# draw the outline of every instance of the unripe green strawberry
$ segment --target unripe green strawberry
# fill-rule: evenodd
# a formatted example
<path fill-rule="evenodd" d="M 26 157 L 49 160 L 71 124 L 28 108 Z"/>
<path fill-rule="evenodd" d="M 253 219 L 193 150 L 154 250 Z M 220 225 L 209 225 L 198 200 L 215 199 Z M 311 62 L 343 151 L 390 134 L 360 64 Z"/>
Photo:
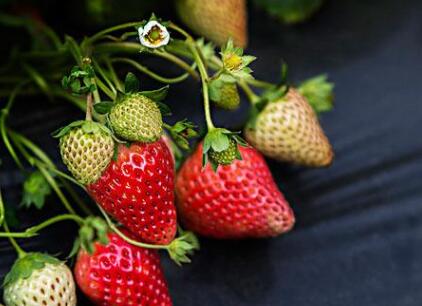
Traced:
<path fill-rule="evenodd" d="M 182 21 L 199 35 L 203 36 L 219 45 L 223 45 L 229 38 L 233 39 L 236 46 L 243 47 L 247 45 L 247 12 L 245 0 L 177 0 L 176 3 L 177 10 Z"/>
<path fill-rule="evenodd" d="M 62 262 L 48 255 L 37 253 L 30 253 L 16 261 L 11 270 L 7 275 L 4 282 L 4 301 L 7 306 L 28 306 L 49 305 L 76 306 L 76 301 L 75 284 L 70 269 Z"/>
<path fill-rule="evenodd" d="M 331 163 L 334 155 L 332 148 L 319 123 L 316 115 L 314 111 L 303 95 L 292 87 L 285 96 L 276 101 L 269 102 L 258 116 L 254 128 L 245 127 L 245 137 L 249 142 L 266 156 L 282 161 L 289 162 L 306 166 L 318 167 L 327 166 Z"/>
<path fill-rule="evenodd" d="M 222 165 L 228 165 L 230 164 L 237 158 L 238 154 L 238 149 L 237 145 L 238 145 L 234 140 L 230 140 L 230 142 L 229 146 L 226 150 L 219 152 L 217 152 L 211 149 L 209 153 L 209 156 L 211 160 L 217 164 Z"/>
<path fill-rule="evenodd" d="M 216 106 L 228 110 L 234 110 L 238 108 L 240 103 L 240 98 L 237 87 L 235 83 L 224 83 L 221 88 L 220 91 L 220 99 L 216 100 L 213 100 Z"/>
<path fill-rule="evenodd" d="M 161 136 L 163 131 L 162 128 L 162 116 L 159 108 L 155 102 L 149 98 L 138 93 L 133 93 L 127 95 L 113 106 L 109 114 L 110 123 L 116 135 L 121 138 L 130 141 L 147 143 L 157 141 Z"/>
<path fill-rule="evenodd" d="M 62 159 L 64 163 L 72 174 L 80 183 L 85 185 L 93 183 L 98 179 L 111 161 L 114 151 L 114 142 L 110 131 L 101 124 L 89 121 L 77 121 L 62 129 L 55 137 L 60 137 L 60 151 Z"/>

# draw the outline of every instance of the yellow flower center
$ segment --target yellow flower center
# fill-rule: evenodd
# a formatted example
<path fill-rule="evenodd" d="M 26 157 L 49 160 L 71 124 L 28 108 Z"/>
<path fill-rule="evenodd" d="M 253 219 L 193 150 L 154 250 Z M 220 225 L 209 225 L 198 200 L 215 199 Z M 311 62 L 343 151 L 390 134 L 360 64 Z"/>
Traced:
<path fill-rule="evenodd" d="M 235 70 L 239 68 L 241 66 L 242 62 L 242 58 L 239 56 L 233 53 L 231 53 L 223 56 L 223 61 L 225 68 L 227 68 L 229 70 Z"/>

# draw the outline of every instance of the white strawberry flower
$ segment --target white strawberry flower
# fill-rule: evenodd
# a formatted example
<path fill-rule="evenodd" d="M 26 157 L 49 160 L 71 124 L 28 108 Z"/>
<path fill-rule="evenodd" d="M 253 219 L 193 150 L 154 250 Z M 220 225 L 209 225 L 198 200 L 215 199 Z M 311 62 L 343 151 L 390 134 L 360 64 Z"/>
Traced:
<path fill-rule="evenodd" d="M 158 48 L 164 46 L 168 44 L 170 39 L 170 35 L 166 27 L 154 20 L 147 23 L 144 27 L 138 27 L 139 38 L 142 45 L 149 48 Z"/>

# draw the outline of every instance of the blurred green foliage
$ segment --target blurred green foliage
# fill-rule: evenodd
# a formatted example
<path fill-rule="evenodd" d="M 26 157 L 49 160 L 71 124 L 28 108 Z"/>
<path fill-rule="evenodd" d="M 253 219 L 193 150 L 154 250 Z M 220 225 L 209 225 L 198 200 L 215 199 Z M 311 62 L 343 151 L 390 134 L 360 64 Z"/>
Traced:
<path fill-rule="evenodd" d="M 254 2 L 257 6 L 262 8 L 266 10 L 269 14 L 278 18 L 283 22 L 289 24 L 294 24 L 306 21 L 308 19 L 321 7 L 325 0 L 254 0 Z"/>

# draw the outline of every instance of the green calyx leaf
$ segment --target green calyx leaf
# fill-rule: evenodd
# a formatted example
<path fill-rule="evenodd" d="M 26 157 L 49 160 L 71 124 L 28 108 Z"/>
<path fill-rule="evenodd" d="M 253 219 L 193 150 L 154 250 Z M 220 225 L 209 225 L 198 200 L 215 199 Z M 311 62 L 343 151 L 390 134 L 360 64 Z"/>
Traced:
<path fill-rule="evenodd" d="M 198 134 L 199 133 L 195 130 L 197 126 L 193 123 L 186 120 L 188 119 L 184 119 L 184 120 L 176 122 L 173 126 L 168 126 L 168 131 L 170 134 L 175 143 L 181 148 L 185 150 L 189 150 L 189 142 L 188 140 L 193 138 L 197 136 Z"/>
<path fill-rule="evenodd" d="M 185 263 L 189 263 L 192 261 L 188 256 L 192 255 L 195 251 L 200 249 L 199 241 L 193 232 L 186 231 L 182 231 L 179 237 L 172 241 L 167 250 L 171 258 L 176 264 L 181 265 Z"/>
<path fill-rule="evenodd" d="M 84 223 L 81 227 L 79 231 L 79 236 L 75 242 L 71 252 L 70 256 L 76 255 L 80 247 L 81 247 L 89 253 L 92 254 L 94 251 L 94 243 L 98 241 L 100 243 L 104 245 L 108 243 L 108 236 L 107 236 L 109 229 L 107 224 L 102 218 L 98 217 L 93 217 L 91 216 L 86 218 Z"/>
<path fill-rule="evenodd" d="M 42 209 L 44 205 L 46 196 L 51 195 L 51 188 L 42 173 L 38 171 L 34 171 L 36 172 L 31 173 L 25 181 L 23 185 L 23 196 L 22 200 L 21 205 L 27 208 L 34 206 L 38 209 Z"/>
<path fill-rule="evenodd" d="M 97 103 L 93 106 L 96 113 L 101 114 L 99 115 L 104 115 L 110 112 L 111 108 L 113 107 L 114 103 L 110 101 L 104 101 Z"/>
<path fill-rule="evenodd" d="M 243 146 L 247 146 L 247 143 L 238 135 L 239 133 L 229 131 L 229 130 L 221 128 L 216 128 L 216 129 L 209 131 L 205 137 L 203 143 L 203 166 L 204 168 L 209 161 L 214 171 L 217 170 L 219 165 L 226 165 L 230 164 L 233 160 L 238 159 L 242 159 L 238 146 L 239 145 Z"/>
<path fill-rule="evenodd" d="M 64 127 L 59 129 L 52 133 L 53 138 L 60 138 L 69 133 L 72 129 L 81 127 L 86 134 L 92 134 L 97 133 L 101 131 L 111 135 L 111 131 L 105 126 L 99 123 L 93 121 L 80 120 L 76 121 L 75 121 Z"/>
<path fill-rule="evenodd" d="M 135 93 L 139 91 L 140 87 L 140 83 L 138 79 L 133 73 L 129 72 L 126 76 L 125 81 L 125 93 Z"/>
<path fill-rule="evenodd" d="M 327 75 L 319 75 L 304 81 L 299 85 L 298 90 L 307 100 L 317 114 L 319 113 L 326 112 L 332 110 L 333 106 L 334 94 L 333 95 L 334 84 L 327 81 Z"/>
<path fill-rule="evenodd" d="M 164 100 L 167 96 L 169 88 L 169 84 L 165 86 L 160 88 L 156 90 L 146 91 L 142 91 L 138 93 L 149 98 L 156 102 L 160 102 Z"/>
<path fill-rule="evenodd" d="M 215 56 L 215 45 L 211 42 L 206 43 L 204 38 L 200 38 L 196 41 L 196 45 L 200 51 L 203 58 L 207 61 L 211 60 L 212 57 Z"/>
<path fill-rule="evenodd" d="M 86 65 L 82 65 L 85 67 L 74 66 L 71 71 L 69 75 L 62 78 L 62 87 L 65 89 L 70 89 L 74 95 L 80 95 L 95 91 L 96 87 L 92 80 L 95 76 L 95 72 L 91 65 Z"/>
<path fill-rule="evenodd" d="M 52 264 L 57 265 L 62 263 L 60 260 L 47 254 L 39 253 L 28 253 L 23 257 L 16 260 L 12 267 L 10 271 L 6 276 L 3 283 L 4 287 L 8 286 L 12 284 L 20 279 L 27 279 L 31 276 L 34 271 L 44 268 L 46 264 Z"/>
<path fill-rule="evenodd" d="M 235 47 L 232 39 L 229 39 L 226 45 L 222 49 L 220 53 L 223 63 L 223 69 L 226 71 L 238 80 L 245 80 L 253 78 L 252 74 L 251 76 L 252 70 L 247 66 L 251 63 L 256 59 L 256 57 L 247 55 L 243 55 L 243 48 Z"/>

